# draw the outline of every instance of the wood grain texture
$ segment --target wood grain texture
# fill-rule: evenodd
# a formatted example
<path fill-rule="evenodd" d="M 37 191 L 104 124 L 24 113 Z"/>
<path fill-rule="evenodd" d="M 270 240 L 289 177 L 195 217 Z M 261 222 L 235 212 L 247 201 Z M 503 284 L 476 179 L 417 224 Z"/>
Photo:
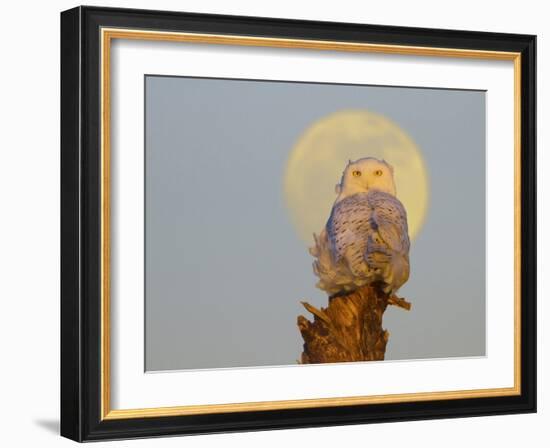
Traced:
<path fill-rule="evenodd" d="M 411 304 L 402 298 L 387 295 L 378 288 L 370 286 L 365 286 L 349 294 L 330 297 L 328 307 L 319 309 L 314 307 L 306 302 L 301 302 L 304 306 L 314 317 L 312 322 L 302 315 L 298 316 L 297 324 L 304 341 L 301 363 L 305 364 L 364 361 L 384 360 L 387 343 L 389 339 L 389 332 L 382 327 L 383 315 L 388 305 L 394 305 L 410 311 Z"/>

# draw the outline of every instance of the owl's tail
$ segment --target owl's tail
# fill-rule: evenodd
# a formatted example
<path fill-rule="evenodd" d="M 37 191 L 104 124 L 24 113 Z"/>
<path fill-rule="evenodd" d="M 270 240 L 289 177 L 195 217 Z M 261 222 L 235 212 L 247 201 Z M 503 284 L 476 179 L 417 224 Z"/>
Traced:
<path fill-rule="evenodd" d="M 391 293 L 395 293 L 403 284 L 407 282 L 410 272 L 410 266 L 409 259 L 408 255 L 398 253 L 394 253 L 390 262 L 391 268 L 391 275 L 389 279 L 389 283 L 391 287 Z"/>
<path fill-rule="evenodd" d="M 384 284 L 383 291 L 389 294 L 394 294 L 409 278 L 410 267 L 408 255 L 404 255 L 396 252 L 387 253 L 374 252 L 367 256 L 369 267 L 375 270 L 377 279 Z"/>

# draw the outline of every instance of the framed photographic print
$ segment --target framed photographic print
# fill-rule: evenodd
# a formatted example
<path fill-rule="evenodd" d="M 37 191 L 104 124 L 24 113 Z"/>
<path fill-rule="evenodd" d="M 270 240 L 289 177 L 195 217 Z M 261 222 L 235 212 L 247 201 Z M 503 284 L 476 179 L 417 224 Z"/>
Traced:
<path fill-rule="evenodd" d="M 536 311 L 535 36 L 88 7 L 80 7 L 61 13 L 61 230 L 62 234 L 61 435 L 79 441 L 531 412 L 536 411 Z"/>

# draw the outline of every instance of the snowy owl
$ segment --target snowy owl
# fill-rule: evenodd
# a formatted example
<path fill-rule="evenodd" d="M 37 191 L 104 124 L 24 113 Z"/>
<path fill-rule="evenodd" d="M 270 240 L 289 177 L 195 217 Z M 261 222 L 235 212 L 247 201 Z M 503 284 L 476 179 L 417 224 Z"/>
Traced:
<path fill-rule="evenodd" d="M 313 264 L 314 272 L 320 278 L 316 286 L 332 295 L 349 292 L 366 285 L 377 284 L 385 293 L 394 294 L 409 278 L 409 239 L 406 212 L 401 202 L 397 199 L 392 167 L 385 161 L 369 157 L 349 162 L 344 171 L 340 183 L 336 185 L 337 196 L 327 223 L 319 236 L 314 234 L 315 246 L 310 248 L 310 252 L 316 259 Z"/>

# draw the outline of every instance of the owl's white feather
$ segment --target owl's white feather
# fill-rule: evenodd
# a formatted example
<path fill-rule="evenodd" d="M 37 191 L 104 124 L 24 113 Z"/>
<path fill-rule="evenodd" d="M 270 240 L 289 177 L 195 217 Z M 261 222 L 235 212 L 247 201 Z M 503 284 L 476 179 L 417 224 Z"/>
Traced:
<path fill-rule="evenodd" d="M 317 286 L 332 295 L 352 291 L 362 286 L 378 283 L 385 292 L 394 294 L 409 278 L 409 241 L 406 211 L 396 196 L 392 167 L 384 161 L 371 158 L 364 158 L 348 164 L 343 174 L 341 182 L 336 186 L 337 197 L 326 225 L 319 236 L 314 235 L 315 245 L 309 251 L 316 259 L 313 264 L 314 272 L 320 278 Z"/>

